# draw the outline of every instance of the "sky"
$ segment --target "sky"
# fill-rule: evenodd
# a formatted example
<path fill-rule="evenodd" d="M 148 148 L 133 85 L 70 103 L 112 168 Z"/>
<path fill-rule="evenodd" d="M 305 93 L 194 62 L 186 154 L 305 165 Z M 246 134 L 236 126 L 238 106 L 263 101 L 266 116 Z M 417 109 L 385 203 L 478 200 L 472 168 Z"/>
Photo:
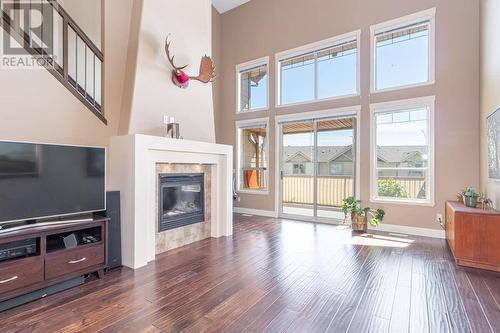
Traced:
<path fill-rule="evenodd" d="M 428 35 L 425 31 L 422 35 L 409 40 L 391 41 L 385 42 L 377 47 L 376 60 L 376 84 L 378 89 L 383 89 L 428 81 Z M 355 52 L 351 52 L 335 58 L 319 59 L 318 66 L 318 99 L 350 94 L 356 93 L 356 64 L 357 56 Z M 284 69 L 282 75 L 282 104 L 308 101 L 314 99 L 314 64 L 312 60 L 301 66 L 295 64 L 292 68 Z M 426 143 L 425 135 L 426 127 L 426 121 L 421 121 L 406 124 L 398 123 L 394 125 L 386 124 L 378 126 L 377 144 L 382 145 L 422 145 Z M 320 145 L 347 145 L 352 143 L 352 132 L 348 135 L 340 131 L 322 132 L 319 136 Z M 254 108 L 266 106 L 267 80 L 261 80 L 260 86 L 252 88 L 252 104 Z M 285 145 L 296 146 L 309 146 L 313 136 L 306 134 L 298 134 L 293 136 L 288 135 Z"/>
<path fill-rule="evenodd" d="M 336 131 L 328 131 L 318 132 L 318 146 L 344 146 L 351 145 L 353 141 L 353 130 L 338 130 Z M 283 146 L 313 146 L 314 140 L 313 133 L 300 133 L 298 134 L 285 134 L 283 137 Z"/>

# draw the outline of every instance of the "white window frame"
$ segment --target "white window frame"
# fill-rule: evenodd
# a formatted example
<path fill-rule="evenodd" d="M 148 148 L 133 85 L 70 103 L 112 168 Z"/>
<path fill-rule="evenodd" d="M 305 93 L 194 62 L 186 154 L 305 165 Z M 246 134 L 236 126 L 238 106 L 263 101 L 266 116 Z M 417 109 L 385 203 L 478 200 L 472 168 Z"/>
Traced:
<path fill-rule="evenodd" d="M 278 215 L 282 197 L 281 182 L 280 163 L 281 155 L 279 146 L 281 133 L 280 128 L 280 124 L 284 122 L 299 121 L 305 121 L 313 119 L 348 116 L 356 117 L 356 155 L 355 160 L 356 162 L 354 176 L 356 177 L 354 193 L 355 198 L 359 198 L 361 194 L 361 140 L 363 139 L 363 135 L 361 132 L 361 105 L 357 105 L 353 106 L 313 111 L 308 111 L 291 114 L 275 115 L 274 127 L 275 131 L 275 156 L 274 154 L 275 164 L 274 175 L 276 188 L 275 195 L 275 208 Z"/>
<path fill-rule="evenodd" d="M 371 140 L 370 149 L 370 168 L 371 172 L 370 181 L 370 201 L 376 203 L 382 203 L 401 204 L 427 206 L 435 206 L 435 121 L 434 117 L 435 101 L 435 95 L 426 97 L 371 104 L 370 107 L 370 136 Z M 429 142 L 427 182 L 428 186 L 428 199 L 388 198 L 378 196 L 378 178 L 376 166 L 377 161 L 376 140 L 376 122 L 375 117 L 377 113 L 404 111 L 418 108 L 427 108 L 428 112 L 428 126 Z"/>
<path fill-rule="evenodd" d="M 270 56 L 266 56 L 261 58 L 249 61 L 235 66 L 236 74 L 236 105 L 235 109 L 236 114 L 263 111 L 268 110 L 270 105 L 269 101 L 270 81 L 269 79 L 270 75 L 270 70 L 269 66 L 270 62 Z M 245 110 L 240 110 L 241 102 L 241 80 L 240 76 L 241 72 L 257 67 L 261 66 L 265 65 L 267 69 L 266 86 L 266 106 L 264 107 Z"/>
<path fill-rule="evenodd" d="M 270 134 L 269 123 L 269 117 L 265 117 L 261 118 L 256 118 L 254 119 L 235 121 L 236 151 L 236 192 L 239 193 L 269 195 L 270 180 L 270 176 L 269 153 L 270 148 L 269 144 L 270 142 L 269 138 Z M 267 173 L 267 185 L 266 189 L 261 190 L 251 189 L 242 189 L 241 186 L 241 142 L 240 129 L 242 128 L 254 126 L 263 126 L 264 124 L 266 127 L 266 137 L 265 142 L 266 148 L 265 155 L 265 159 L 267 163 L 266 169 Z"/>
<path fill-rule="evenodd" d="M 320 102 L 347 98 L 352 97 L 360 96 L 360 57 L 361 51 L 360 47 L 361 30 L 357 30 L 352 32 L 344 34 L 327 39 L 312 43 L 292 49 L 280 52 L 275 54 L 275 108 L 287 107 L 297 105 L 310 104 Z M 317 87 L 318 83 L 316 69 L 315 70 L 315 83 L 314 88 L 315 94 L 315 98 L 311 100 L 293 103 L 281 104 L 281 66 L 280 61 L 297 56 L 317 51 L 350 41 L 354 40 L 355 38 L 357 44 L 356 79 L 356 92 L 352 94 L 343 95 L 319 99 L 317 97 Z"/>
<path fill-rule="evenodd" d="M 427 10 L 422 11 L 409 15 L 388 21 L 377 24 L 370 27 L 371 70 L 370 71 L 370 89 L 371 93 L 391 91 L 435 84 L 435 20 L 436 8 L 432 8 Z M 429 35 L 428 58 L 428 80 L 425 82 L 410 84 L 387 88 L 381 89 L 376 89 L 376 46 L 375 37 L 378 33 L 395 29 L 401 28 L 408 25 L 415 24 L 425 20 L 429 20 Z"/>

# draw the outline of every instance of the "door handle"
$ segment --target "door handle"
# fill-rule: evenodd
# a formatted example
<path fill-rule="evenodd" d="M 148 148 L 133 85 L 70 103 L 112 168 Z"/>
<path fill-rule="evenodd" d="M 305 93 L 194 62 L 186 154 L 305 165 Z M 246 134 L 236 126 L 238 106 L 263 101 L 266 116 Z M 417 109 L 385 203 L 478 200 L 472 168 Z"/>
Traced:
<path fill-rule="evenodd" d="M 5 280 L 0 281 L 0 284 L 2 284 L 10 282 L 15 280 L 19 277 L 18 276 L 14 276 L 10 278 Z"/>
<path fill-rule="evenodd" d="M 67 263 L 71 264 L 74 264 L 82 262 L 86 260 L 88 258 L 84 257 L 83 258 L 76 260 L 70 261 Z"/>

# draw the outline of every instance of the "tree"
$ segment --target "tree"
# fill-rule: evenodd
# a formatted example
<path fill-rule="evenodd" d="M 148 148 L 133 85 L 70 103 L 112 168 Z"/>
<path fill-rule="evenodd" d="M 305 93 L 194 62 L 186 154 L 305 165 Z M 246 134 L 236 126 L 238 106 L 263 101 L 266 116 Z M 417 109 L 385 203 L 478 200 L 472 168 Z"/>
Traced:
<path fill-rule="evenodd" d="M 384 179 L 379 179 L 378 182 L 378 195 L 382 197 L 391 197 L 404 198 L 408 197 L 408 195 L 406 191 L 402 185 L 393 178 L 388 178 Z"/>

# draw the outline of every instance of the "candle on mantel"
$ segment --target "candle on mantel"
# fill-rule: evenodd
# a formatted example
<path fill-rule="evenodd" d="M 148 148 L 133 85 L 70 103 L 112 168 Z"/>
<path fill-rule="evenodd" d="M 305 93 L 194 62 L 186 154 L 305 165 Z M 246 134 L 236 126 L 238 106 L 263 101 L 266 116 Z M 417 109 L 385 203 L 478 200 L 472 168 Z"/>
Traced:
<path fill-rule="evenodd" d="M 170 124 L 175 122 L 175 118 L 167 115 L 164 115 L 163 122 L 165 125 Z"/>

